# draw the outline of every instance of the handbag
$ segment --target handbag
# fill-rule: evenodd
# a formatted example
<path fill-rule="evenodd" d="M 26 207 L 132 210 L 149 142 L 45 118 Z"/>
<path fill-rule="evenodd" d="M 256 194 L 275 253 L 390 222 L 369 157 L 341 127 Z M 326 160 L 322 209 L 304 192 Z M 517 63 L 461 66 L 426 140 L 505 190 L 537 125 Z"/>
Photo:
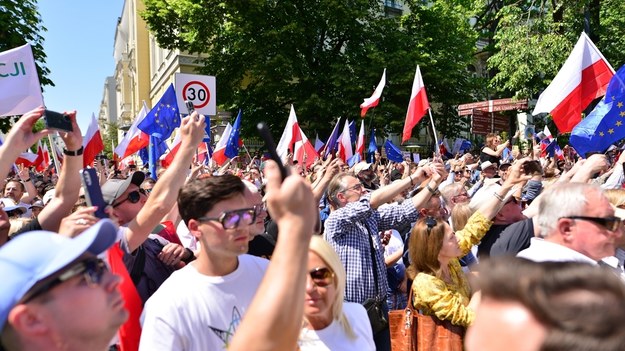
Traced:
<path fill-rule="evenodd" d="M 416 351 L 463 351 L 463 339 L 465 332 L 465 327 L 454 325 L 449 321 L 440 320 L 435 316 L 424 315 L 418 312 L 417 316 L 418 320 L 416 330 L 417 340 Z"/>
<path fill-rule="evenodd" d="M 367 298 L 362 304 L 366 309 L 372 329 L 374 335 L 388 327 L 388 320 L 383 308 L 383 304 L 386 304 L 386 300 L 379 297 Z M 369 233 L 370 248 L 373 265 L 373 270 L 375 289 L 376 293 L 378 290 L 378 282 L 377 265 L 375 261 L 375 254 L 373 246 L 373 239 Z"/>
<path fill-rule="evenodd" d="M 382 304 L 387 302 L 378 298 L 369 298 L 362 303 L 365 308 L 372 328 L 373 334 L 375 334 L 383 330 L 389 326 L 388 321 L 384 312 Z"/>
<path fill-rule="evenodd" d="M 418 312 L 414 308 L 412 301 L 412 289 L 411 287 L 408 299 L 407 307 L 402 310 L 393 310 L 389 311 L 389 324 L 391 340 L 391 351 L 417 351 L 417 339 Z"/>

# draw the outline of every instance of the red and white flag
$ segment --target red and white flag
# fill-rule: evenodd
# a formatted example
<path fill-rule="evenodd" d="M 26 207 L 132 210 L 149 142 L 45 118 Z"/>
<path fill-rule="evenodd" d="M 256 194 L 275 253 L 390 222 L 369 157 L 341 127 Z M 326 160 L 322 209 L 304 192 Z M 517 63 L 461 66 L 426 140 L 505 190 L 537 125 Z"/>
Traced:
<path fill-rule="evenodd" d="M 611 66 L 587 35 L 582 32 L 578 42 L 552 82 L 540 95 L 532 114 L 550 113 L 560 133 L 570 132 L 581 120 L 581 112 L 595 99 L 605 95 L 608 84 L 615 72 Z"/>
<path fill-rule="evenodd" d="M 314 146 L 316 151 L 319 153 L 321 150 L 325 145 L 325 143 L 319 139 L 319 137 L 317 133 L 316 135 L 315 144 Z"/>
<path fill-rule="evenodd" d="M 181 143 L 181 134 L 182 133 L 178 132 L 175 137 L 169 149 L 171 150 L 168 153 L 161 156 L 161 166 L 164 168 L 168 168 L 171 164 L 173 162 L 174 158 L 180 147 Z"/>
<path fill-rule="evenodd" d="M 36 166 L 36 170 L 40 172 L 42 172 L 48 168 L 50 164 L 49 161 L 49 154 L 47 151 L 47 147 L 42 146 L 41 139 L 38 143 L 37 155 L 38 155 L 34 165 Z"/>
<path fill-rule="evenodd" d="M 15 164 L 20 164 L 26 167 L 29 167 L 35 165 L 36 160 L 37 162 L 38 155 L 29 151 L 23 153 L 16 159 Z"/>
<path fill-rule="evenodd" d="M 360 129 L 356 143 L 356 151 L 355 153 L 360 155 L 362 161 L 363 159 L 364 161 L 364 151 L 365 145 L 364 140 L 365 142 L 364 131 L 364 120 L 361 120 L 361 124 Z"/>
<path fill-rule="evenodd" d="M 352 145 L 349 128 L 349 121 L 346 121 L 344 125 L 343 131 L 339 139 L 338 148 L 339 152 L 339 156 L 346 164 L 349 159 L 353 156 Z"/>
<path fill-rule="evenodd" d="M 92 114 L 92 117 L 86 133 L 83 139 L 82 145 L 84 149 L 83 154 L 83 168 L 93 164 L 93 162 L 98 154 L 104 150 L 104 146 L 102 138 L 99 130 L 99 126 L 95 114 Z"/>
<path fill-rule="evenodd" d="M 386 83 L 386 69 L 384 69 L 383 74 L 379 83 L 373 93 L 371 97 L 364 99 L 364 102 L 360 105 L 361 111 L 361 117 L 365 117 L 368 109 L 377 106 L 379 102 L 382 92 Z"/>
<path fill-rule="evenodd" d="M 221 137 L 215 147 L 215 150 L 211 159 L 221 166 L 228 160 L 228 158 L 225 154 L 226 147 L 232 131 L 232 125 L 228 122 Z"/>
<path fill-rule="evenodd" d="M 417 66 L 413 83 L 411 95 L 402 135 L 402 143 L 406 142 L 411 136 L 412 130 L 419 122 L 426 113 L 429 106 L 425 88 L 419 66 Z"/>
<path fill-rule="evenodd" d="M 0 61 L 3 67 L 0 73 L 0 116 L 21 115 L 44 104 L 36 66 L 30 43 L 25 45 L 9 50 L 0 53 Z"/>
<path fill-rule="evenodd" d="M 115 149 L 115 154 L 117 154 L 121 160 L 137 152 L 145 147 L 149 145 L 149 135 L 137 128 L 139 123 L 141 123 L 149 111 L 144 100 L 143 106 L 128 131 Z"/>
<path fill-rule="evenodd" d="M 286 162 L 289 150 L 293 152 L 293 160 L 297 160 L 299 164 L 306 164 L 307 167 L 311 165 L 319 155 L 312 144 L 300 128 L 294 109 L 292 104 L 290 112 L 285 128 L 276 148 L 276 150 L 283 162 Z"/>

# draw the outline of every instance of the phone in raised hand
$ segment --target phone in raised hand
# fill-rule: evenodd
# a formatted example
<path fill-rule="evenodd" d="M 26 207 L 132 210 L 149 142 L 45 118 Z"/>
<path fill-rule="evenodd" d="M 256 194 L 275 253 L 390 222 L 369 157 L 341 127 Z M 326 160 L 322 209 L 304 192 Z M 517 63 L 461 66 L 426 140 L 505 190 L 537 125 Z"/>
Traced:
<path fill-rule="evenodd" d="M 109 218 L 105 211 L 107 205 L 103 197 L 96 170 L 93 168 L 85 168 L 81 170 L 80 169 L 82 185 L 85 193 L 85 198 L 87 205 L 92 206 L 97 206 L 97 209 L 94 215 L 98 218 Z"/>

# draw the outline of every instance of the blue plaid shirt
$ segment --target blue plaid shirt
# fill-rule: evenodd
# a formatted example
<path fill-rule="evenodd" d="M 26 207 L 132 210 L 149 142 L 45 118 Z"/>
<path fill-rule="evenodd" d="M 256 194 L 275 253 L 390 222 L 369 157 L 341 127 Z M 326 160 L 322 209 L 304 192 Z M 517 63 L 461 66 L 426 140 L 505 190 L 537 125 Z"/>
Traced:
<path fill-rule="evenodd" d="M 413 204 L 412 199 L 408 199 L 401 204 L 386 205 L 376 210 L 372 209 L 370 203 L 370 194 L 366 194 L 357 201 L 349 203 L 343 207 L 332 211 L 325 223 L 324 237 L 337 252 L 346 270 L 346 281 L 345 301 L 359 303 L 363 302 L 369 298 L 377 297 L 385 299 L 387 293 L 388 285 L 384 260 L 384 249 L 379 236 L 379 231 L 391 229 L 403 223 L 416 221 L 419 213 Z M 378 285 L 378 289 L 376 293 L 373 271 L 369 235 L 373 238 Z"/>

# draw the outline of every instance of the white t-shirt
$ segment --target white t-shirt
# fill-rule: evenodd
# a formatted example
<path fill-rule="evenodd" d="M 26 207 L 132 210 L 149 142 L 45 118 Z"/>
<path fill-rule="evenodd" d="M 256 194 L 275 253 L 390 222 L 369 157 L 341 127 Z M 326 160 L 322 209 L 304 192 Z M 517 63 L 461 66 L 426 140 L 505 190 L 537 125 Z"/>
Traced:
<path fill-rule="evenodd" d="M 596 266 L 598 262 L 590 258 L 577 251 L 571 249 L 562 245 L 545 240 L 545 239 L 534 237 L 530 239 L 530 246 L 526 249 L 519 252 L 516 256 L 522 258 L 537 262 L 544 262 L 548 261 L 561 262 L 570 262 L 568 261 L 577 262 L 588 263 Z"/>
<path fill-rule="evenodd" d="M 375 344 L 373 338 L 371 326 L 366 311 L 363 306 L 357 303 L 344 302 L 343 306 L 343 310 L 357 338 L 352 339 L 348 337 L 339 323 L 335 320 L 326 328 L 319 330 L 302 329 L 298 342 L 301 351 L 322 350 L 326 350 L 339 351 L 344 350 L 348 351 L 355 350 L 362 351 L 375 350 Z"/>
<path fill-rule="evenodd" d="M 238 268 L 232 273 L 222 277 L 213 277 L 204 275 L 198 272 L 192 263 L 172 274 L 148 300 L 144 306 L 143 326 L 139 350 L 147 351 L 160 350 L 195 350 L 199 351 L 212 350 L 226 350 L 254 296 L 267 268 L 268 260 L 248 255 L 240 255 Z"/>

